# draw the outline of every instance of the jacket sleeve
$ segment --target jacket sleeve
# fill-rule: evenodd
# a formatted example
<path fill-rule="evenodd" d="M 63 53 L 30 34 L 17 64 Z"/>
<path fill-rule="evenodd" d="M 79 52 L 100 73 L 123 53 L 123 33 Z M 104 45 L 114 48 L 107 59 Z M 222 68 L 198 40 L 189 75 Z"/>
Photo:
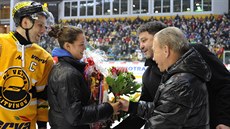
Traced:
<path fill-rule="evenodd" d="M 186 119 L 186 117 L 190 114 L 192 107 L 192 99 L 191 101 L 192 96 L 190 89 L 186 86 L 187 82 L 178 81 L 181 83 L 175 82 L 171 82 L 162 86 L 161 84 L 156 95 L 155 102 L 148 102 L 140 101 L 138 104 L 137 111 L 137 115 L 143 117 L 147 120 L 147 124 L 151 126 L 151 128 L 165 128 L 169 127 L 172 129 L 178 129 L 185 123 Z M 132 103 L 131 106 L 133 105 Z"/>
<path fill-rule="evenodd" d="M 229 72 L 221 61 L 203 45 L 201 44 L 193 44 L 192 46 L 198 51 L 209 66 L 212 72 L 212 75 L 211 79 L 207 84 L 207 88 L 209 93 L 210 107 L 210 117 L 211 119 L 210 124 L 215 127 L 216 126 L 219 124 L 224 124 L 228 126 L 230 126 L 230 72 Z"/>
<path fill-rule="evenodd" d="M 216 121 L 214 126 L 216 127 L 217 125 L 222 124 L 226 125 L 230 127 L 230 84 L 223 85 L 223 88 L 218 92 L 216 96 L 217 96 L 215 100 L 214 105 L 216 105 Z"/>
<path fill-rule="evenodd" d="M 37 120 L 38 122 L 39 127 L 44 126 L 42 125 L 47 125 L 45 124 L 39 124 L 40 123 L 44 122 L 48 122 L 48 108 L 47 91 L 47 85 L 48 77 L 53 65 L 53 61 L 51 55 L 47 60 L 47 62 L 45 66 L 42 78 L 39 82 L 36 83 L 36 87 L 38 103 L 37 108 Z"/>
<path fill-rule="evenodd" d="M 69 73 L 65 79 L 61 81 L 64 84 L 59 85 L 58 91 L 56 97 L 57 95 L 57 100 L 60 107 L 67 122 L 73 126 L 74 126 L 91 123 L 101 120 L 107 119 L 113 114 L 113 110 L 112 106 L 108 103 L 105 103 L 97 105 L 93 105 L 83 106 L 85 105 L 83 101 L 86 97 L 83 88 L 87 86 L 83 84 L 83 82 L 84 78 L 79 73 L 69 72 Z"/>

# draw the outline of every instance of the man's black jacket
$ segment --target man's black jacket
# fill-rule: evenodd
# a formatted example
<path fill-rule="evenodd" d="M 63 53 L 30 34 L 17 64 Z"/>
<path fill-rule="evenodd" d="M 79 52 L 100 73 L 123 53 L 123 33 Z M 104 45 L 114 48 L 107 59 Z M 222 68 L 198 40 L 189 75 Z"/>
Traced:
<path fill-rule="evenodd" d="M 201 55 L 206 62 L 210 67 L 212 74 L 211 80 L 207 83 L 207 88 L 209 93 L 210 115 L 210 129 L 215 129 L 215 127 L 219 124 L 224 124 L 228 126 L 230 126 L 230 74 L 229 72 L 220 60 L 203 45 L 201 44 L 191 44 L 191 46 L 195 48 Z M 142 79 L 143 83 L 142 92 L 140 100 L 152 102 L 161 79 L 161 74 L 155 62 L 151 59 L 147 59 L 145 63 L 148 67 L 144 73 Z M 136 116 L 131 115 L 114 128 L 115 129 L 140 129 L 144 124 L 145 122 L 146 121 Z"/>

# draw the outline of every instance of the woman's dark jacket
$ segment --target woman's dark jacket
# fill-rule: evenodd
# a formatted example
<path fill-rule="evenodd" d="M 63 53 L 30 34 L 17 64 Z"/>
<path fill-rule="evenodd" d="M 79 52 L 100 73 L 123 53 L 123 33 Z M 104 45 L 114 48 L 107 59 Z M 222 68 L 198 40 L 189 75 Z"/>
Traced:
<path fill-rule="evenodd" d="M 173 65 L 163 74 L 160 86 L 158 88 L 153 102 L 140 101 L 139 103 L 130 103 L 129 112 L 136 114 L 146 119 L 145 129 L 192 129 L 209 129 L 209 113 L 208 96 L 208 92 L 206 87 L 206 83 L 211 77 L 211 72 L 205 61 L 204 61 L 199 53 L 193 48 L 192 48 L 187 52 Z"/>
<path fill-rule="evenodd" d="M 83 74 L 85 63 L 80 62 L 75 60 L 71 57 L 58 57 L 59 61 L 53 68 L 50 74 L 48 85 L 48 99 L 50 107 L 49 114 L 49 123 L 53 129 L 89 129 L 89 124 L 101 120 L 108 119 L 113 113 L 113 109 L 111 105 L 107 103 L 102 104 L 98 105 L 89 105 L 90 96 L 91 94 L 90 89 L 85 80 Z"/>

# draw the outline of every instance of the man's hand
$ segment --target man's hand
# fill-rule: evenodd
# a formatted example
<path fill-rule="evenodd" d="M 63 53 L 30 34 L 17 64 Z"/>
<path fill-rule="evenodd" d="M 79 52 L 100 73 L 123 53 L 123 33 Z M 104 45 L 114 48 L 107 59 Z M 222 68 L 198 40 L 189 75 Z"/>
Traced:
<path fill-rule="evenodd" d="M 220 124 L 215 128 L 218 129 L 230 129 L 230 127 L 222 124 Z"/>
<path fill-rule="evenodd" d="M 121 107 L 120 102 L 115 102 L 117 103 L 111 103 L 109 104 L 113 107 L 114 113 L 114 114 L 118 114 L 118 110 L 119 111 Z"/>
<path fill-rule="evenodd" d="M 122 110 L 127 112 L 129 108 L 129 101 L 128 101 L 124 99 L 119 99 L 118 101 L 120 102 L 121 106 L 121 110 Z"/>

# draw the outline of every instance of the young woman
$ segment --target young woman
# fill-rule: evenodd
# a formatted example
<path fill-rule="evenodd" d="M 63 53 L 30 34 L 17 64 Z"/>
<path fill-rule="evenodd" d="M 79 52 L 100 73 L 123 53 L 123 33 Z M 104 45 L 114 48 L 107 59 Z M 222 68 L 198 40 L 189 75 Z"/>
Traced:
<path fill-rule="evenodd" d="M 52 52 L 52 56 L 58 57 L 58 62 L 51 71 L 48 84 L 48 99 L 50 107 L 49 114 L 49 121 L 52 129 L 90 129 L 89 124 L 97 121 L 110 118 L 113 113 L 118 111 L 120 106 L 119 103 L 105 103 L 98 105 L 90 105 L 89 102 L 91 93 L 90 89 L 85 80 L 83 75 L 85 63 L 79 60 L 82 59 L 85 48 L 85 39 L 84 32 L 79 28 L 71 26 L 63 26 L 65 27 L 58 26 L 54 26 L 49 33 L 50 36 L 57 38 L 60 46 L 60 48 L 55 48 Z"/>

